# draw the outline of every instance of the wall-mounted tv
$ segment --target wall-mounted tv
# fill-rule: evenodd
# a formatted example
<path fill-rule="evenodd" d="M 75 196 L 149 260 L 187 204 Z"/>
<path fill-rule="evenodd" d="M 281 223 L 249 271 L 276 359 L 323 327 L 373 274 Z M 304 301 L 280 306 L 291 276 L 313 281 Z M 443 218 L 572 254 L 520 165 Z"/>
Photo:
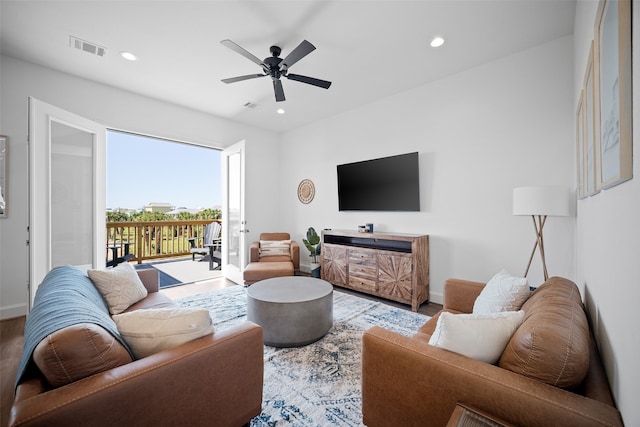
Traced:
<path fill-rule="evenodd" d="M 339 211 L 420 211 L 419 172 L 419 159 L 418 152 L 404 154 L 352 163 L 337 165 Z"/>

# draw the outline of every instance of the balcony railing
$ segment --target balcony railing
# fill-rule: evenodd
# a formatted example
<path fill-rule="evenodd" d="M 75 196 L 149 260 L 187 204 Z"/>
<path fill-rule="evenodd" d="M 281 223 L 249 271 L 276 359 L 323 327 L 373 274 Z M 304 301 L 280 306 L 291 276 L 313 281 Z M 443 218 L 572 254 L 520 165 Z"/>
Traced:
<path fill-rule="evenodd" d="M 196 246 L 203 247 L 204 241 L 204 230 L 207 224 L 218 220 L 174 220 L 168 221 L 120 222 L 108 222 L 106 226 L 107 240 L 106 257 L 107 263 L 115 258 L 119 258 L 129 254 L 133 255 L 132 259 L 140 263 L 145 260 L 168 258 L 190 255 L 190 244 L 189 239 L 194 238 Z"/>

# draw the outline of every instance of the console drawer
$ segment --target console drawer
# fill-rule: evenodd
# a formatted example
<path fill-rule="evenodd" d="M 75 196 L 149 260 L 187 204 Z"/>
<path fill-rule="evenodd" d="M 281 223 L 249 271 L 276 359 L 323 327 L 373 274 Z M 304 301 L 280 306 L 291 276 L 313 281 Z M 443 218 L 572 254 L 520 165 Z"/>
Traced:
<path fill-rule="evenodd" d="M 377 280 L 361 276 L 354 276 L 350 274 L 348 282 L 348 287 L 357 290 L 369 293 L 375 293 L 376 289 L 376 281 Z"/>
<path fill-rule="evenodd" d="M 375 250 L 360 248 L 349 248 L 349 264 L 376 266 L 377 262 L 376 252 Z"/>

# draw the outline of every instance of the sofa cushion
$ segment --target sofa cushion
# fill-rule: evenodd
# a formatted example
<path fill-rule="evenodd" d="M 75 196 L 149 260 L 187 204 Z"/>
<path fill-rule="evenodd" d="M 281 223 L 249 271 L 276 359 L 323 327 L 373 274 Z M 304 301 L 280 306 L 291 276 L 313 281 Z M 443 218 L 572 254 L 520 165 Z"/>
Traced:
<path fill-rule="evenodd" d="M 116 340 L 114 336 L 101 327 L 91 323 L 80 323 L 60 329 L 44 338 L 36 347 L 33 353 L 33 359 L 36 365 L 52 387 L 60 387 L 86 377 L 129 363 L 133 360 L 126 348 Z"/>
<path fill-rule="evenodd" d="M 101 294 L 107 303 L 111 314 L 119 314 L 135 303 L 141 300 L 147 296 L 147 290 L 138 275 L 133 266 L 126 262 L 124 262 L 115 267 L 102 270 L 88 270 L 87 274 Z"/>
<path fill-rule="evenodd" d="M 173 300 L 161 292 L 149 292 L 147 297 L 133 304 L 120 314 L 128 312 L 142 309 L 163 308 L 174 308 L 178 307 L 177 303 Z"/>
<path fill-rule="evenodd" d="M 583 380 L 589 368 L 589 328 L 578 288 L 572 281 L 558 277 L 553 277 L 539 287 L 522 307 L 526 314 L 524 321 L 508 343 L 499 361 L 499 366 L 522 375 L 562 388 L 572 388 L 578 386 Z"/>
<path fill-rule="evenodd" d="M 290 256 L 291 240 L 260 240 L 260 244 L 259 257 L 282 256 Z"/>
<path fill-rule="evenodd" d="M 473 308 L 473 314 L 487 314 L 505 311 L 515 311 L 519 310 L 525 301 L 529 298 L 530 294 L 529 286 L 526 278 L 520 278 L 512 276 L 507 270 L 502 270 L 490 279 L 475 301 Z"/>
<path fill-rule="evenodd" d="M 159 308 L 134 311 L 112 316 L 121 335 L 132 350 L 136 358 L 142 358 L 161 351 L 165 349 L 174 347 L 205 335 L 213 333 L 213 327 L 209 312 L 205 309 L 191 308 Z"/>
<path fill-rule="evenodd" d="M 429 341 L 430 345 L 442 348 L 488 363 L 496 363 L 515 330 L 520 326 L 524 317 L 524 311 L 504 312 L 489 314 L 455 314 L 448 312 L 441 312 L 438 318 L 436 327 Z"/>

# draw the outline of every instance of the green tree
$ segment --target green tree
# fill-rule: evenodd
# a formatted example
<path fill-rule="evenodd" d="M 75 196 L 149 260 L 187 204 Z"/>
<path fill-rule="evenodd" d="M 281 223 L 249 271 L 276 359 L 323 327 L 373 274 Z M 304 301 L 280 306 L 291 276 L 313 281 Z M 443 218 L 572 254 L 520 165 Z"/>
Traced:
<path fill-rule="evenodd" d="M 217 219 L 221 219 L 221 211 L 217 209 L 213 209 L 207 208 L 196 214 L 196 219 L 213 219 L 211 220 Z"/>
<path fill-rule="evenodd" d="M 196 215 L 193 214 L 189 212 L 179 212 L 176 216 L 175 218 L 178 220 L 192 220 L 196 219 Z"/>
<path fill-rule="evenodd" d="M 133 221 L 165 221 L 172 220 L 173 217 L 164 213 L 158 212 L 150 212 L 144 211 L 142 212 L 137 212 L 132 214 L 131 217 Z"/>
<path fill-rule="evenodd" d="M 127 213 L 119 211 L 107 211 L 106 214 L 106 221 L 109 222 L 126 222 L 131 220 L 130 216 Z"/>

